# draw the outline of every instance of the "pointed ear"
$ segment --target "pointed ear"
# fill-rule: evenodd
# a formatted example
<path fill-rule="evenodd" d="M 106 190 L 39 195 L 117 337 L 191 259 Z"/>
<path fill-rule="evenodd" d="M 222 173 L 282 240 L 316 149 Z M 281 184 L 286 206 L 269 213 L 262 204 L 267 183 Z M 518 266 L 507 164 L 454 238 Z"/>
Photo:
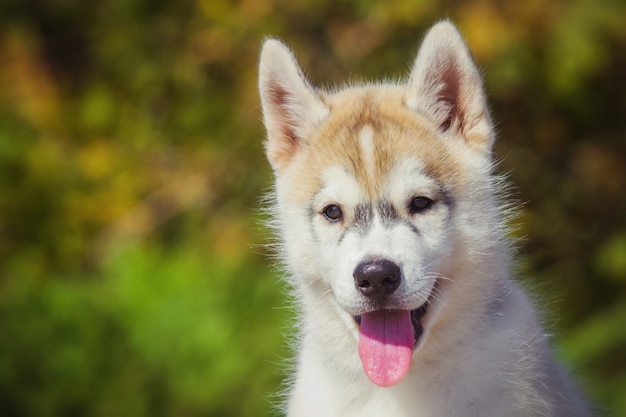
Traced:
<path fill-rule="evenodd" d="M 277 171 L 285 167 L 297 151 L 303 144 L 316 126 L 327 117 L 329 111 L 320 98 L 308 83 L 290 50 L 278 40 L 270 39 L 264 43 L 261 54 L 259 70 L 259 86 L 265 126 L 267 131 L 266 154 L 273 168 Z"/>
<path fill-rule="evenodd" d="M 459 133 L 469 146 L 489 155 L 495 138 L 480 75 L 461 36 L 453 24 L 448 21 L 444 21 L 435 25 L 427 34 L 420 48 L 409 79 L 409 89 L 406 101 L 408 108 L 425 114 L 435 121 L 441 132 Z"/>

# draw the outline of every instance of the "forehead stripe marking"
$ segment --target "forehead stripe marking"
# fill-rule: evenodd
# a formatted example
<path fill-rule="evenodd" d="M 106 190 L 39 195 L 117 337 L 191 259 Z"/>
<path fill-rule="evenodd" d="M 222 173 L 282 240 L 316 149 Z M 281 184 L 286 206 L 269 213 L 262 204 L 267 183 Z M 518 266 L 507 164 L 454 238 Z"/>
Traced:
<path fill-rule="evenodd" d="M 359 134 L 359 143 L 361 154 L 361 158 L 364 164 L 365 170 L 369 178 L 372 179 L 375 177 L 375 171 L 376 163 L 375 158 L 374 135 L 374 131 L 371 125 L 368 124 L 364 125 Z"/>

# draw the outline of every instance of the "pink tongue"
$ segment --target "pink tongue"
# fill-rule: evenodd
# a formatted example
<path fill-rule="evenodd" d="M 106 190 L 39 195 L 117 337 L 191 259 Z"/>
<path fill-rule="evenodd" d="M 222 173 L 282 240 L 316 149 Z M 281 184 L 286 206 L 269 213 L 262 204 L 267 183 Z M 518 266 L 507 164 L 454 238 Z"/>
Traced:
<path fill-rule="evenodd" d="M 400 310 L 381 310 L 361 315 L 360 337 L 358 349 L 365 373 L 372 382 L 383 387 L 387 387 L 397 384 L 407 373 L 410 367 L 414 342 L 414 332 L 411 320 L 410 311 Z"/>

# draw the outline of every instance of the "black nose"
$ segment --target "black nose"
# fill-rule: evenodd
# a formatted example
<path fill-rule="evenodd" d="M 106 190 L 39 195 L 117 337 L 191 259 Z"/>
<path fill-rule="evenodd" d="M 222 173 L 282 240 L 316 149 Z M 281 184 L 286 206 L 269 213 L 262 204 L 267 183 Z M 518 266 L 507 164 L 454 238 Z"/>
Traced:
<path fill-rule="evenodd" d="M 353 274 L 356 286 L 362 294 L 368 297 L 380 297 L 388 295 L 392 293 L 400 286 L 401 280 L 401 272 L 399 266 L 389 260 L 381 259 L 376 259 L 362 262 L 356 266 Z"/>

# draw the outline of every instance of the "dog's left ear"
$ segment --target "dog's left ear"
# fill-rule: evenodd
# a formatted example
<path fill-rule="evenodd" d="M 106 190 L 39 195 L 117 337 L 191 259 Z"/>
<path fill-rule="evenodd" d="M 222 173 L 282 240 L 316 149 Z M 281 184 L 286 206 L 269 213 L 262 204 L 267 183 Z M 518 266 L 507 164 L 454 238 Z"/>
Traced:
<path fill-rule="evenodd" d="M 489 155 L 495 138 L 480 75 L 461 36 L 453 24 L 448 21 L 444 21 L 433 26 L 424 39 L 410 75 L 406 104 L 411 109 L 425 114 L 435 121 L 441 132 L 459 133 L 470 147 Z"/>
<path fill-rule="evenodd" d="M 329 110 L 304 76 L 291 51 L 279 41 L 274 39 L 269 39 L 264 44 L 262 49 L 259 67 L 259 87 L 265 125 L 267 132 L 266 150 L 267 158 L 276 172 L 285 168 L 297 152 L 309 138 L 315 127 L 328 116 Z"/>

